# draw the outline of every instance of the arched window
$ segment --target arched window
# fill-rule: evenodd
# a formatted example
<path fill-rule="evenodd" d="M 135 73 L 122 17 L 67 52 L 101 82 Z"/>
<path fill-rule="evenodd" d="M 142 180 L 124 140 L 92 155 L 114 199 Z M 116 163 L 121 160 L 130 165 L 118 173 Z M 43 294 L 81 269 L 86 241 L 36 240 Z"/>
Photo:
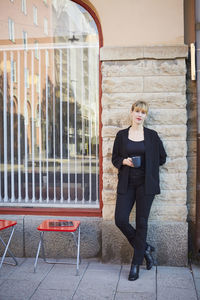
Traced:
<path fill-rule="evenodd" d="M 0 40 L 7 40 L 7 44 L 0 49 L 1 71 L 1 81 L 4 88 L 0 104 L 2 119 L 0 131 L 3 136 L 3 142 L 0 153 L 0 205 L 41 207 L 72 208 L 99 208 L 99 32 L 93 17 L 84 7 L 74 1 L 67 0 L 57 1 L 49 0 L 46 5 L 43 1 L 38 2 L 37 7 L 34 1 L 27 8 L 27 13 L 19 18 L 17 11 L 18 2 L 7 3 L 9 13 L 7 17 L 8 27 L 7 36 L 3 28 L 0 32 Z M 15 114 L 15 129 L 18 134 L 13 134 L 13 97 L 17 98 L 17 108 Z M 12 20 L 13 28 L 14 42 L 9 39 L 9 20 Z M 37 16 L 37 23 L 31 19 L 33 8 L 40 12 Z M 23 32 L 26 32 L 26 44 L 24 44 Z M 9 143 L 10 149 L 6 148 Z"/>

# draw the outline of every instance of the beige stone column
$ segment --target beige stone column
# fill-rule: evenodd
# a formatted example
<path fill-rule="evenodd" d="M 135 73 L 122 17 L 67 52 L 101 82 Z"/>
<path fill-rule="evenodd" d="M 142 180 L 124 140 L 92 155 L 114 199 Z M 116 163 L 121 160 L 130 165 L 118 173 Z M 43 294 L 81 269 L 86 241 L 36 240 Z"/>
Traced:
<path fill-rule="evenodd" d="M 163 142 L 168 156 L 166 164 L 160 168 L 160 178 L 161 194 L 156 196 L 150 213 L 148 240 L 156 246 L 157 250 L 156 257 L 160 263 L 183 265 L 187 262 L 187 225 L 186 221 L 187 215 L 186 199 L 187 177 L 187 147 L 186 136 L 187 132 L 186 91 L 186 68 L 185 59 L 187 55 L 187 46 L 157 46 L 151 47 L 101 48 L 100 57 L 102 64 L 102 120 L 103 158 L 103 230 L 102 235 L 104 260 L 129 261 L 133 251 L 114 224 L 114 213 L 116 197 L 117 171 L 112 165 L 111 156 L 114 137 L 118 130 L 125 128 L 130 124 L 129 114 L 132 103 L 139 99 L 147 101 L 150 106 L 150 111 L 145 125 L 157 131 Z M 177 255 L 171 255 L 175 251 Z"/>

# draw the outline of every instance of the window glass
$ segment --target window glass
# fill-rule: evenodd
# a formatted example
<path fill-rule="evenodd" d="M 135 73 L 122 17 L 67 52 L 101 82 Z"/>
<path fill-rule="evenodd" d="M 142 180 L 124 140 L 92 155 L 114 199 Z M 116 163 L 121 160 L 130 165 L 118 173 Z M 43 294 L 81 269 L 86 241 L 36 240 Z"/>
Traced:
<path fill-rule="evenodd" d="M 9 38 L 13 43 L 15 41 L 14 28 L 14 21 L 13 20 L 9 18 L 8 21 L 8 26 L 9 34 Z"/>
<path fill-rule="evenodd" d="M 22 13 L 23 12 L 25 14 L 27 14 L 27 11 L 26 0 L 21 0 Z"/>
<path fill-rule="evenodd" d="M 34 1 L 21 0 L 12 2 L 13 11 L 0 11 L 6 22 L 8 31 L 4 31 L 4 22 L 0 23 L 0 138 L 0 205 L 51 207 L 99 207 L 99 39 L 97 27 L 91 15 L 80 5 L 70 0 L 54 1 L 37 1 L 37 9 L 34 5 Z M 33 9 L 34 23 L 39 25 L 34 27 L 32 16 L 27 15 L 27 6 Z M 19 15 L 20 5 L 24 14 Z"/>
<path fill-rule="evenodd" d="M 44 18 L 44 31 L 45 35 L 48 35 L 48 22 L 47 18 Z"/>
<path fill-rule="evenodd" d="M 38 20 L 37 11 L 37 7 L 35 6 L 33 6 L 33 21 L 35 25 L 38 25 Z"/>
<path fill-rule="evenodd" d="M 27 32 L 25 31 L 23 31 L 23 39 L 24 49 L 27 50 Z"/>

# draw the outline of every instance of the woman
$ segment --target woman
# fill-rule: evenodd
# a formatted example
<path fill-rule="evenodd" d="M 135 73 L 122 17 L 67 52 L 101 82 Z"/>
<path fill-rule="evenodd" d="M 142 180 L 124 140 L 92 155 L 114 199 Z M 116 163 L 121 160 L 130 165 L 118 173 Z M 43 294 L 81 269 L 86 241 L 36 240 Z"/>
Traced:
<path fill-rule="evenodd" d="M 118 170 L 118 176 L 117 197 L 115 213 L 115 221 L 116 225 L 126 237 L 134 249 L 134 254 L 128 279 L 132 281 L 139 277 L 139 268 L 145 257 L 146 263 L 146 267 L 149 271 L 153 265 L 153 260 L 151 252 L 155 250 L 152 246 L 146 243 L 147 229 L 147 224 L 151 206 L 155 195 L 160 193 L 159 180 L 159 166 L 165 163 L 166 159 L 166 153 L 162 143 L 156 131 L 147 128 L 143 126 L 146 117 L 148 112 L 148 104 L 143 101 L 137 101 L 132 105 L 131 114 L 132 125 L 126 129 L 118 131 L 114 143 L 112 157 L 112 163 Z M 130 213 L 135 202 L 136 202 L 136 228 L 135 230 L 129 222 Z"/>

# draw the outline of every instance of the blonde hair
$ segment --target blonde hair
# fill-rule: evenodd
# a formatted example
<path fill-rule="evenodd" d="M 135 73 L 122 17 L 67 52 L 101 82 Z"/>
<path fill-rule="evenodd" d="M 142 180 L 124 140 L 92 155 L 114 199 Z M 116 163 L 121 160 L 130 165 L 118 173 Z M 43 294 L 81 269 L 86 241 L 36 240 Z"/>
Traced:
<path fill-rule="evenodd" d="M 140 108 L 138 109 L 142 110 L 147 114 L 149 110 L 149 106 L 146 102 L 141 100 L 137 100 L 136 102 L 132 104 L 131 111 L 134 111 L 135 108 Z"/>

